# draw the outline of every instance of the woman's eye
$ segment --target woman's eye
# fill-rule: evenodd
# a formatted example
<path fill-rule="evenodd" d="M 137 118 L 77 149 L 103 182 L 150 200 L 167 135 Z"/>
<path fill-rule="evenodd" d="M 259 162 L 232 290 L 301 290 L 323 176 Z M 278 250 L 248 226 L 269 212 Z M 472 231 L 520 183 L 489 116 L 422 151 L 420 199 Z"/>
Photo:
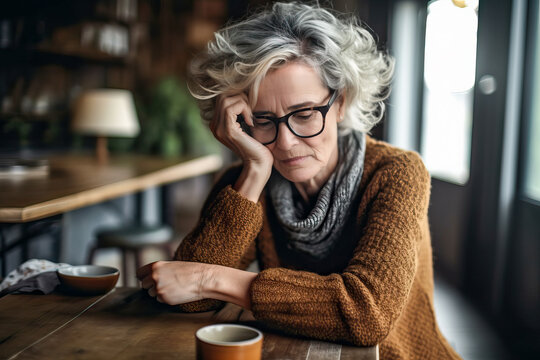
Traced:
<path fill-rule="evenodd" d="M 304 111 L 294 114 L 294 118 L 298 120 L 302 120 L 305 121 L 310 119 L 313 117 L 314 111 L 310 110 L 305 110 L 307 111 Z"/>
<path fill-rule="evenodd" d="M 268 128 L 273 126 L 273 123 L 270 121 L 266 119 L 262 118 L 254 118 L 254 125 L 259 128 Z"/>

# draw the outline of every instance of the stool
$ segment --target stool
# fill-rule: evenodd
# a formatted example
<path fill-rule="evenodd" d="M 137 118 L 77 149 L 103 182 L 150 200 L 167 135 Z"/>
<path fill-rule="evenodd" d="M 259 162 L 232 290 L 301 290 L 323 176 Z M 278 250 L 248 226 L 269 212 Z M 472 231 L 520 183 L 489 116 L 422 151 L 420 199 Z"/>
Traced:
<path fill-rule="evenodd" d="M 96 233 L 96 242 L 90 251 L 88 261 L 89 265 L 93 263 L 95 252 L 100 249 L 107 248 L 117 248 L 121 250 L 122 254 L 122 269 L 124 286 L 128 286 L 127 265 L 127 253 L 134 253 L 135 257 L 135 263 L 137 270 L 141 265 L 141 257 L 143 249 L 151 246 L 160 247 L 166 252 L 168 257 L 170 257 L 170 250 L 169 245 L 173 238 L 173 230 L 168 226 L 162 224 L 157 226 L 133 226 L 98 230 Z"/>

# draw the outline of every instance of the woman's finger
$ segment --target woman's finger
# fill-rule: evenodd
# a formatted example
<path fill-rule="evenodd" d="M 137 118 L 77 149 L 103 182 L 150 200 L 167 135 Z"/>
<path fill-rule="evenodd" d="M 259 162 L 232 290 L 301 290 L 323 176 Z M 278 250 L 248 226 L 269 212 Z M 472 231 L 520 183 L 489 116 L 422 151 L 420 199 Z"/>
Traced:
<path fill-rule="evenodd" d="M 154 297 L 158 296 L 157 295 L 157 292 L 154 286 L 153 286 L 149 288 L 148 291 L 149 296 Z"/>
<path fill-rule="evenodd" d="M 244 120 L 248 126 L 252 127 L 254 126 L 253 119 L 253 115 L 251 111 L 245 111 L 242 113 L 244 117 Z"/>
<path fill-rule="evenodd" d="M 152 272 L 152 264 L 154 263 L 149 263 L 137 269 L 136 274 L 137 278 L 140 280 L 142 279 Z"/>
<path fill-rule="evenodd" d="M 253 115 L 251 110 L 251 106 L 249 105 L 249 101 L 248 96 L 244 93 L 243 93 L 239 96 L 241 96 L 245 104 L 247 105 L 243 110 L 242 114 L 244 118 L 244 120 L 250 127 L 254 127 L 253 120 Z"/>
<path fill-rule="evenodd" d="M 155 285 L 155 283 L 151 276 L 146 276 L 148 277 L 143 278 L 141 282 L 141 287 L 145 289 L 148 289 Z"/>
<path fill-rule="evenodd" d="M 224 123 L 235 123 L 238 115 L 244 115 L 244 117 L 251 117 L 251 110 L 248 104 L 247 97 L 244 95 L 237 95 L 235 96 L 229 97 L 221 101 L 216 110 L 216 114 L 215 118 L 217 126 Z"/>
<path fill-rule="evenodd" d="M 251 112 L 245 103 L 240 99 L 237 101 L 233 103 L 229 103 L 229 107 L 223 110 L 221 117 L 216 122 L 212 129 L 215 137 L 222 143 L 240 156 L 246 150 L 242 150 L 246 147 L 246 141 L 248 142 L 252 141 L 248 134 L 244 133 L 240 125 L 237 121 L 238 115 L 242 115 L 245 117 L 251 117 Z"/>

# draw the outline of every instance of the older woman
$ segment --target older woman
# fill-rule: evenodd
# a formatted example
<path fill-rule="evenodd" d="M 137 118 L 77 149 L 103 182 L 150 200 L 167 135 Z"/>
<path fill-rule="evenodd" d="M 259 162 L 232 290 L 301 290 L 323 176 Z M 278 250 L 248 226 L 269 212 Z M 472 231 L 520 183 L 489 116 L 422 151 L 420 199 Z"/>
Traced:
<path fill-rule="evenodd" d="M 204 205 L 198 225 L 181 243 L 173 261 L 152 263 L 139 269 L 138 274 L 144 288 L 159 301 L 182 306 L 185 311 L 203 311 L 219 305 L 221 301 L 232 302 L 252 310 L 257 320 L 287 332 L 330 341 L 341 341 L 363 346 L 380 344 L 382 359 L 438 359 L 458 357 L 439 332 L 434 314 L 432 258 L 427 216 L 431 180 L 418 155 L 372 139 L 366 134 L 382 116 L 393 67 L 393 61 L 378 49 L 372 35 L 353 20 L 341 20 L 328 11 L 315 6 L 277 3 L 270 10 L 219 31 L 203 56 L 192 67 L 192 94 L 200 100 L 201 114 L 209 122 L 215 137 L 238 155 L 243 163 L 228 170 L 216 184 Z M 256 258 L 262 271 L 255 274 L 244 270 Z"/>

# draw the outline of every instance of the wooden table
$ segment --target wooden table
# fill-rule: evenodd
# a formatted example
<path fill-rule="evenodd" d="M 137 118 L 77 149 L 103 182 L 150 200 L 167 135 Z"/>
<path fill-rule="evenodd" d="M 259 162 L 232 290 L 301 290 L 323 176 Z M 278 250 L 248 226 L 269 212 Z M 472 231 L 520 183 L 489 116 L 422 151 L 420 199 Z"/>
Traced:
<path fill-rule="evenodd" d="M 211 323 L 240 322 L 262 329 L 249 312 L 244 311 L 239 307 L 229 304 L 220 311 L 194 314 L 180 313 L 173 307 L 158 303 L 137 288 L 117 288 L 104 296 L 80 297 L 60 294 L 42 295 L 10 295 L 0 298 L 0 358 L 7 359 L 195 359 L 195 331 L 201 327 Z M 323 359 L 327 360 L 342 359 L 378 359 L 378 347 L 355 347 L 287 336 L 274 332 L 264 331 L 263 359 L 297 359 L 308 360 Z"/>
<path fill-rule="evenodd" d="M 54 156 L 49 159 L 50 174 L 43 176 L 24 176 L 0 177 L 0 223 L 12 223 L 32 221 L 97 203 L 149 188 L 216 171 L 222 167 L 221 157 L 214 155 L 192 158 L 166 159 L 154 156 L 130 155 L 111 157 L 108 163 L 101 165 L 93 155 L 67 154 Z"/>
<path fill-rule="evenodd" d="M 45 175 L 31 176 L 22 175 L 0 176 L 0 257 L 2 261 L 0 276 L 6 276 L 6 254 L 16 247 L 21 247 L 21 262 L 28 258 L 28 241 L 33 238 L 47 231 L 47 227 L 61 223 L 61 214 L 69 211 L 133 193 L 152 187 L 165 185 L 177 181 L 217 171 L 222 168 L 222 158 L 217 155 L 166 159 L 154 156 L 134 155 L 112 156 L 106 164 L 99 163 L 94 155 L 64 154 L 49 157 L 49 173 Z M 14 223 L 23 223 L 19 238 L 8 243 L 4 235 L 4 229 Z M 143 210 L 141 196 L 137 196 L 137 221 L 142 218 Z M 167 223 L 168 212 L 163 211 L 163 220 Z M 165 194 L 162 198 L 162 202 L 166 202 L 169 197 Z M 41 226 L 36 226 L 37 219 Z M 56 240 L 58 246 L 61 240 Z"/>

